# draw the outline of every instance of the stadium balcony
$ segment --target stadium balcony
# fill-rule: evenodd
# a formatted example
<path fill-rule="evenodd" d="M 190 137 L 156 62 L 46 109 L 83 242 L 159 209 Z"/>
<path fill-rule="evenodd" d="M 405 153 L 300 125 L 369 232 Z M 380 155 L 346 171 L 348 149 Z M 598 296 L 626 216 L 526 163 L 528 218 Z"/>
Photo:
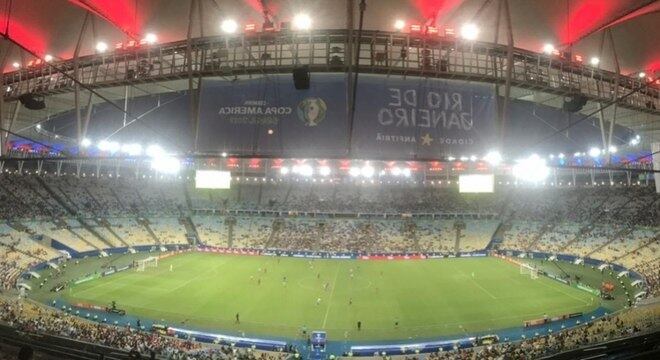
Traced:
<path fill-rule="evenodd" d="M 44 95 L 70 93 L 74 90 L 73 74 L 75 67 L 80 70 L 79 80 L 88 87 L 97 88 L 181 79 L 187 78 L 191 69 L 194 76 L 237 76 L 268 73 L 290 73 L 295 66 L 308 65 L 311 72 L 328 72 L 347 71 L 345 55 L 349 32 L 345 30 L 312 30 L 304 33 L 286 31 L 218 37 L 197 38 L 191 41 L 191 64 L 186 64 L 187 42 L 183 41 L 122 49 L 107 53 L 80 57 L 74 67 L 74 59 L 57 62 L 50 66 L 21 69 L 5 74 L 3 87 L 8 89 L 7 98 L 13 100 L 26 93 Z M 447 78 L 496 83 L 504 83 L 507 72 L 506 66 L 507 46 L 480 42 L 467 43 L 454 38 L 379 31 L 364 31 L 360 39 L 364 45 L 360 54 L 360 71 L 366 73 Z M 609 102 L 617 79 L 626 92 L 646 86 L 644 79 L 619 75 L 557 56 L 514 49 L 515 66 L 512 70 L 512 86 L 560 95 L 580 93 L 591 100 Z M 657 88 L 653 85 L 623 100 L 620 106 L 638 111 L 658 114 L 660 103 Z M 69 74 L 64 76 L 55 69 Z"/>

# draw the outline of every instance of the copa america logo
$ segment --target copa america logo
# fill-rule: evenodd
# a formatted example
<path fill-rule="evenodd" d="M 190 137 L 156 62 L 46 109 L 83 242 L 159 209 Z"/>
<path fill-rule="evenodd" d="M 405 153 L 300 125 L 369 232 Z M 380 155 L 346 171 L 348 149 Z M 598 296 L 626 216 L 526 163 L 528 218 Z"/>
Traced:
<path fill-rule="evenodd" d="M 299 103 L 297 107 L 297 112 L 298 118 L 302 121 L 305 126 L 312 127 L 319 125 L 325 118 L 327 110 L 327 106 L 325 102 L 320 98 L 306 98 Z"/>

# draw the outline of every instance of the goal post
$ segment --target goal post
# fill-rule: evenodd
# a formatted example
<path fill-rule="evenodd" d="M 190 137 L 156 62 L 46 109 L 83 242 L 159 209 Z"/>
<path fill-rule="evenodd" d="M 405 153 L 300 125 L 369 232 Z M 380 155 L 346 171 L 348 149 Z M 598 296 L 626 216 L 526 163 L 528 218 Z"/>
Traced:
<path fill-rule="evenodd" d="M 136 271 L 142 272 L 146 270 L 146 268 L 158 267 L 158 258 L 156 257 L 148 257 L 148 258 L 137 260 L 135 265 Z"/>
<path fill-rule="evenodd" d="M 531 279 L 538 279 L 538 269 L 535 268 L 525 263 L 520 263 L 520 273 L 521 275 L 525 275 L 529 274 Z"/>

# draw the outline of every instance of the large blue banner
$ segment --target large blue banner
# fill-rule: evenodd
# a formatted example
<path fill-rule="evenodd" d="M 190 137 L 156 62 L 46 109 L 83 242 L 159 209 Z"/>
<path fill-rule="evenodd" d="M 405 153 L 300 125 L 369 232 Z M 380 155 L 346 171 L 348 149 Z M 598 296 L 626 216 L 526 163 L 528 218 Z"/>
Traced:
<path fill-rule="evenodd" d="M 313 75 L 310 90 L 296 90 L 291 75 L 269 75 L 254 79 L 238 80 L 233 82 L 220 79 L 203 79 L 200 101 L 200 131 L 198 143 L 198 150 L 218 152 L 227 151 L 249 154 L 267 154 L 309 157 L 314 156 L 338 156 L 345 155 L 348 127 L 346 112 L 346 94 L 345 75 Z"/>
<path fill-rule="evenodd" d="M 221 79 L 205 79 L 201 90 L 199 151 L 229 152 L 298 156 L 346 156 L 348 150 L 349 132 L 346 75 L 312 74 L 311 88 L 307 90 L 295 90 L 291 75 L 270 75 L 254 79 L 231 82 Z M 491 86 L 462 83 L 434 79 L 391 77 L 372 75 L 361 75 L 359 81 L 352 144 L 353 155 L 368 157 L 437 157 L 441 155 L 468 155 L 490 147 L 495 134 L 494 125 L 495 102 Z"/>
<path fill-rule="evenodd" d="M 366 156 L 401 157 L 409 157 L 436 158 L 442 155 L 450 155 L 457 156 L 477 154 L 490 150 L 494 143 L 496 133 L 495 120 L 496 103 L 492 86 L 488 85 L 435 79 L 407 77 L 389 77 L 374 75 L 361 75 L 359 81 L 358 96 L 353 145 L 357 152 Z"/>

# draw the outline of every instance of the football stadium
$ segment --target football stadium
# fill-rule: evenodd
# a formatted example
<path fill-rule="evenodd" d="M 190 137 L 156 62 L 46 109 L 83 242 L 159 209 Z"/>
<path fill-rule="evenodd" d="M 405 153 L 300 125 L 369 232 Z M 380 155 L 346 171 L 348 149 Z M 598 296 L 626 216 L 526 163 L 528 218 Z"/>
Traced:
<path fill-rule="evenodd" d="M 366 360 L 607 359 L 660 359 L 660 110 L 660 0 L 0 0 L 0 82 L 4 91 L 0 103 L 0 360 L 102 359 L 311 360 L 362 358 Z"/>

